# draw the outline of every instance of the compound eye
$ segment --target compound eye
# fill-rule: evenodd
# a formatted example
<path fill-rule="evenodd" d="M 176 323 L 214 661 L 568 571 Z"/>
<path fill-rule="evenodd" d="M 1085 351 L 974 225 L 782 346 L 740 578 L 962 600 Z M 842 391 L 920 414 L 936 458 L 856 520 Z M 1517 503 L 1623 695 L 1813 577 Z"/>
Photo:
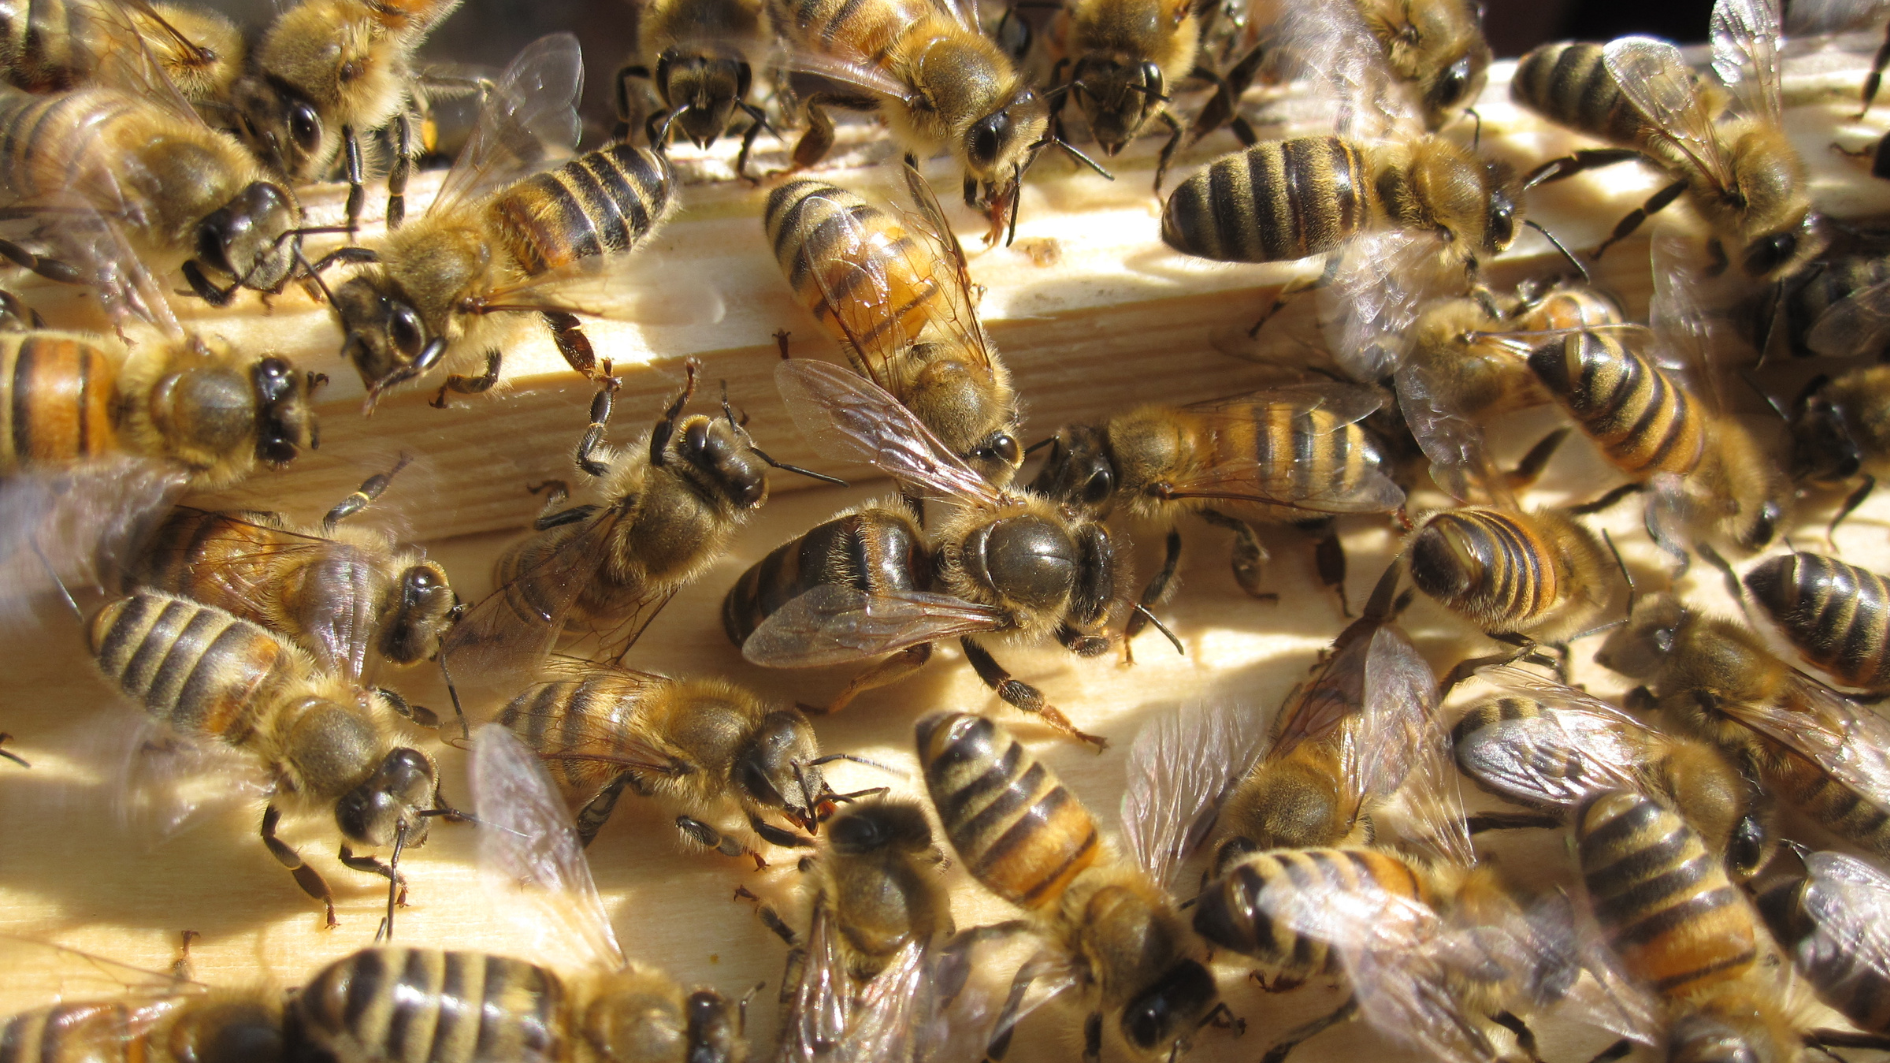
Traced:
<path fill-rule="evenodd" d="M 390 311 L 389 336 L 396 349 L 409 358 L 418 356 L 425 341 L 425 331 L 416 312 L 410 307 L 398 304 Z"/>
<path fill-rule="evenodd" d="M 1753 276 L 1761 276 L 1769 273 L 1788 261 L 1797 250 L 1797 235 L 1789 231 L 1772 234 L 1754 242 L 1747 250 L 1745 266 L 1747 273 Z"/>
<path fill-rule="evenodd" d="M 1109 499 L 1113 492 L 1113 474 L 1106 468 L 1100 468 L 1091 474 L 1084 486 L 1084 501 L 1092 506 L 1101 504 Z"/>
<path fill-rule="evenodd" d="M 1023 457 L 1022 448 L 1014 436 L 1004 433 L 995 437 L 990 444 L 989 450 L 1001 463 L 1014 468 L 1022 463 Z"/>
<path fill-rule="evenodd" d="M 1003 144 L 1011 135 L 1012 121 L 1008 113 L 999 112 L 982 120 L 974 126 L 969 147 L 969 159 L 975 167 L 987 170 L 995 166 Z"/>
<path fill-rule="evenodd" d="M 312 106 L 305 102 L 298 101 L 291 104 L 289 110 L 290 136 L 295 145 L 306 153 L 313 153 L 319 145 L 321 134 L 321 119 Z"/>
<path fill-rule="evenodd" d="M 1489 216 L 1489 233 L 1491 246 L 1499 250 L 1505 248 L 1513 241 L 1515 233 L 1515 207 L 1506 194 L 1498 192 L 1492 195 Z"/>
<path fill-rule="evenodd" d="M 1434 90 L 1435 102 L 1442 106 L 1452 106 L 1460 102 L 1467 90 L 1470 79 L 1470 58 L 1466 56 L 1460 58 L 1444 71 L 1438 81 Z"/>

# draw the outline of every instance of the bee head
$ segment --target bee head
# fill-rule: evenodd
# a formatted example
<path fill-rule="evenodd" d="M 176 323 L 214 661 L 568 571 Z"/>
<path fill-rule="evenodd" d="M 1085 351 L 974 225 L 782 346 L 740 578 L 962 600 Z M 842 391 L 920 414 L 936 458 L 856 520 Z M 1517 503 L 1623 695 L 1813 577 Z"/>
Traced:
<path fill-rule="evenodd" d="M 1482 252 L 1486 255 L 1493 255 L 1506 249 L 1513 241 L 1523 216 L 1520 203 L 1522 193 L 1520 180 L 1512 167 L 1498 161 L 1488 161 L 1484 164 L 1487 204 Z"/>
<path fill-rule="evenodd" d="M 1634 679 L 1648 679 L 1656 674 L 1673 648 L 1680 629 L 1689 615 L 1680 600 L 1670 593 L 1660 593 L 1642 599 L 1636 603 L 1625 625 L 1611 632 L 1595 655 L 1595 660 L 1605 667 Z"/>
<path fill-rule="evenodd" d="M 733 781 L 745 797 L 760 807 L 781 809 L 803 824 L 815 822 L 818 803 L 827 786 L 816 762 L 820 755 L 817 738 L 805 715 L 795 709 L 769 711 L 736 753 L 732 773 Z"/>
<path fill-rule="evenodd" d="M 1840 483 L 1856 476 L 1861 470 L 1863 451 L 1854 437 L 1843 405 L 1833 400 L 1823 388 L 1813 388 L 1799 403 L 1790 425 L 1792 440 L 1791 477 L 1795 481 L 1825 484 Z"/>
<path fill-rule="evenodd" d="M 1073 424 L 1060 429 L 1052 439 L 1048 459 L 1030 486 L 1030 491 L 1057 502 L 1076 507 L 1097 519 L 1106 518 L 1112 507 L 1118 477 L 1103 431 L 1095 425 Z"/>
<path fill-rule="evenodd" d="M 1433 129 L 1444 119 L 1472 103 L 1481 93 L 1487 81 L 1487 70 L 1492 58 L 1491 51 L 1482 33 L 1470 34 L 1462 50 L 1437 67 L 1435 71 L 1421 81 L 1424 106 L 1433 119 Z"/>
<path fill-rule="evenodd" d="M 1119 1021 L 1124 1038 L 1140 1053 L 1154 1053 L 1182 1041 L 1199 1026 L 1216 1004 L 1218 992 L 1214 978 L 1197 962 L 1185 959 L 1128 1002 Z"/>
<path fill-rule="evenodd" d="M 1002 108 L 973 122 L 965 134 L 962 146 L 966 161 L 967 176 L 984 188 L 986 196 L 992 198 L 1007 190 L 1028 166 L 1034 153 L 1044 140 L 1049 127 L 1049 109 L 1047 101 L 1032 89 L 1023 86 Z"/>
<path fill-rule="evenodd" d="M 433 335 L 416 309 L 381 276 L 357 275 L 333 291 L 333 303 L 345 333 L 341 356 L 355 367 L 369 393 L 370 404 L 391 387 L 424 374 L 445 355 L 445 339 Z"/>
<path fill-rule="evenodd" d="M 685 1004 L 687 1015 L 687 1050 L 686 1063 L 733 1063 L 745 1055 L 743 1004 L 730 1001 L 721 994 L 712 990 L 698 990 L 691 993 Z"/>
<path fill-rule="evenodd" d="M 859 855 L 890 851 L 905 853 L 923 853 L 933 847 L 931 830 L 921 809 L 912 802 L 879 800 L 847 807 L 833 816 L 827 828 L 829 844 L 837 852 L 850 855 Z"/>
<path fill-rule="evenodd" d="M 750 64 L 738 54 L 724 57 L 701 54 L 681 54 L 673 49 L 662 53 L 653 74 L 653 82 L 665 105 L 672 109 L 672 119 L 688 139 L 698 147 L 707 148 L 727 130 L 737 104 L 746 98 L 752 81 Z"/>
<path fill-rule="evenodd" d="M 239 79 L 231 89 L 239 136 L 267 167 L 291 181 L 304 182 L 319 179 L 319 171 L 332 160 L 334 153 L 327 126 L 314 102 L 297 87 L 273 75 L 251 75 Z"/>
<path fill-rule="evenodd" d="M 758 458 L 745 434 L 732 419 L 693 415 L 680 424 L 671 446 L 684 465 L 696 473 L 695 479 L 706 489 L 721 496 L 739 512 L 758 508 L 767 498 L 767 464 Z"/>
<path fill-rule="evenodd" d="M 1103 56 L 1084 56 L 1073 67 L 1070 90 L 1091 128 L 1092 135 L 1105 154 L 1112 157 L 1119 153 L 1163 107 L 1166 99 L 1163 74 L 1159 66 L 1151 61 L 1127 62 Z"/>
<path fill-rule="evenodd" d="M 196 229 L 196 261 L 255 290 L 278 291 L 290 276 L 295 264 L 299 209 L 288 191 L 276 183 L 259 181 L 247 185 L 235 198 L 204 217 Z"/>
<path fill-rule="evenodd" d="M 383 657 L 395 664 L 407 665 L 436 656 L 442 639 L 460 613 L 460 600 L 449 584 L 443 568 L 436 562 L 424 560 L 407 567 L 401 574 L 398 592 L 390 601 L 390 613 L 381 623 L 382 634 L 378 650 Z"/>
<path fill-rule="evenodd" d="M 256 420 L 256 457 L 264 463 L 279 467 L 292 462 L 303 449 L 313 447 L 316 437 L 315 416 L 309 400 L 307 378 L 282 358 L 267 357 L 257 360 L 250 373 Z"/>
<path fill-rule="evenodd" d="M 418 846 L 425 841 L 429 819 L 418 814 L 434 805 L 437 787 L 436 771 L 431 760 L 418 750 L 402 747 L 389 752 L 370 776 L 337 800 L 335 818 L 345 838 L 355 843 L 371 846 L 391 846 L 404 824 L 407 846 Z"/>

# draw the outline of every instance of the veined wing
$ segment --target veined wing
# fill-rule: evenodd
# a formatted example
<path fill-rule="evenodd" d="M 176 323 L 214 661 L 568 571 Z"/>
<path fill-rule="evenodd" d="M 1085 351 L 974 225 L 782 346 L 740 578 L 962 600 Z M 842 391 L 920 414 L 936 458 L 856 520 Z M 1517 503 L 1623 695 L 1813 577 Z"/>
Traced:
<path fill-rule="evenodd" d="M 1166 889 L 1176 868 L 1206 839 L 1221 801 L 1253 764 L 1266 733 L 1260 714 L 1246 704 L 1189 702 L 1147 724 L 1137 736 L 1127 756 L 1127 784 L 1119 806 L 1124 840 L 1133 861 Z"/>
<path fill-rule="evenodd" d="M 1004 623 L 1002 613 L 947 595 L 924 592 L 871 593 L 848 585 L 822 584 L 805 592 L 768 616 L 743 644 L 743 655 L 749 662 L 769 667 L 813 667 L 863 661 L 911 646 L 992 630 Z"/>
<path fill-rule="evenodd" d="M 540 38 L 525 47 L 491 87 L 470 137 L 441 184 L 429 213 L 447 213 L 546 165 L 555 153 L 570 151 L 578 142 L 580 129 L 576 108 L 584 74 L 578 38 L 566 32 Z"/>

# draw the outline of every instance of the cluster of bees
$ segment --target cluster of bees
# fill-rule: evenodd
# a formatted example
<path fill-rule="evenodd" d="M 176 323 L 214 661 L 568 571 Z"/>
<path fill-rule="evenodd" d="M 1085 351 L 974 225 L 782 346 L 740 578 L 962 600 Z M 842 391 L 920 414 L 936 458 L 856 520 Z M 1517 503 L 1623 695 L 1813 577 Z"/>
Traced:
<path fill-rule="evenodd" d="M 65 1000 L 0 1027 L 0 1059 L 734 1061 L 764 1042 L 787 1061 L 1002 1058 L 1023 1015 L 1064 990 L 1081 999 L 1084 1054 L 1172 1059 L 1202 1040 L 1264 1037 L 1269 1062 L 1354 1016 L 1404 1045 L 1458 1063 L 1541 1061 L 1536 1024 L 1572 1020 L 1680 1060 L 1790 1060 L 1890 1044 L 1890 730 L 1868 698 L 1890 689 L 1890 581 L 1832 556 L 1772 548 L 1802 529 L 1803 495 L 1845 489 L 1832 528 L 1865 500 L 1890 452 L 1886 333 L 1890 268 L 1882 237 L 1822 218 L 1781 120 L 1781 67 L 1791 48 L 1881 4 L 1814 6 L 1790 40 L 1771 1 L 1719 0 L 1708 72 L 1651 38 L 1539 47 L 1516 66 L 1513 100 L 1596 143 L 1523 174 L 1482 153 L 1477 100 L 1491 59 L 1469 3 L 1317 0 L 1218 6 L 1165 0 L 1070 0 L 1047 22 L 1014 13 L 987 35 L 972 7 L 935 0 L 652 0 L 640 10 L 642 50 L 618 76 L 619 130 L 606 146 L 575 154 L 581 51 L 568 33 L 539 39 L 495 77 L 430 74 L 412 58 L 451 1 L 300 0 L 252 39 L 210 12 L 141 0 L 33 0 L 0 16 L 0 187 L 11 209 L 0 253 L 21 269 L 89 292 L 116 336 L 53 329 L 17 295 L 0 304 L 0 546 L 9 597 L 70 604 L 105 685 L 147 712 L 140 787 L 199 785 L 210 764 L 240 763 L 265 793 L 261 841 L 335 928 L 328 879 L 277 831 L 287 818 L 333 818 L 340 866 L 388 884 L 375 943 L 280 989 L 213 989 L 163 977 L 118 1000 Z M 1326 261 L 1259 316 L 1314 288 L 1328 355 L 1293 382 L 1191 406 L 1149 405 L 1024 443 L 1020 395 L 978 317 L 979 286 L 920 160 L 947 153 L 993 244 L 1015 232 L 1020 188 L 1041 155 L 1161 136 L 1155 194 L 1182 145 L 1229 129 L 1245 145 L 1185 177 L 1162 202 L 1159 237 L 1178 253 L 1220 262 Z M 782 354 L 775 381 L 796 425 L 826 459 L 874 468 L 899 486 L 779 544 L 726 590 L 722 627 L 753 665 L 860 669 L 823 707 L 786 704 L 728 680 L 638 671 L 637 640 L 767 501 L 774 473 L 833 479 L 771 458 L 730 405 L 692 413 L 700 369 L 629 444 L 610 442 L 621 382 L 584 330 L 587 300 L 688 198 L 669 146 L 739 136 L 738 175 L 761 134 L 802 126 L 757 224 L 793 293 L 843 351 L 846 366 Z M 179 323 L 173 297 L 223 306 L 297 287 L 332 311 L 337 349 L 374 404 L 401 387 L 475 397 L 503 381 L 497 323 L 530 316 L 597 391 L 572 464 L 528 534 L 497 558 L 491 595 L 463 602 L 440 563 L 360 521 L 408 461 L 371 477 L 316 524 L 174 503 L 292 463 L 315 444 L 318 373 Z M 991 650 L 1050 643 L 1092 659 L 1166 624 L 1189 514 L 1232 532 L 1234 582 L 1256 599 L 1273 592 L 1259 528 L 1292 524 L 1312 537 L 1317 575 L 1346 604 L 1339 518 L 1377 518 L 1404 536 L 1398 557 L 1269 725 L 1248 708 L 1191 706 L 1149 724 L 1130 747 L 1120 845 L 1006 723 L 1028 719 L 1117 757 Z M 624 958 L 583 854 L 626 796 L 672 817 L 680 844 L 727 863 L 731 884 L 782 862 L 798 877 L 792 905 L 738 891 L 789 945 L 774 1036 L 747 1030 L 747 1001 Z M 1648 167 L 1666 182 L 1592 256 L 1678 203 L 1698 224 L 1653 240 L 1656 293 L 1647 325 L 1578 273 L 1495 291 L 1481 269 L 1519 235 L 1531 188 L 1619 162 Z M 562 929 L 589 966 L 393 944 L 411 862 L 439 821 L 472 833 L 502 902 Z M 836 791 L 811 718 L 913 675 L 949 639 L 1005 707 L 913 713 L 924 802 L 878 787 Z M 893 141 L 904 201 L 888 208 L 817 173 L 838 136 L 830 110 L 867 112 Z M 1577 889 L 1531 894 L 1478 852 L 1487 831 L 1571 830 Z M 1291 1031 L 1253 1030 L 1222 992 L 1249 971 L 1271 992 L 1326 978 L 1350 987 L 1331 1014 Z M 404 206 L 435 99 L 474 99 L 478 118 L 423 214 Z M 1516 497 L 1577 436 L 1620 475 L 1590 501 L 1530 511 Z M 1774 350 L 1830 364 L 1764 422 L 1735 413 L 1708 383 L 1733 366 L 1766 393 Z M 1419 593 L 1493 644 L 1438 676 L 1399 622 Z M 1670 589 L 1699 557 L 1763 625 L 1710 616 Z M 1509 467 L 1484 430 L 1496 417 L 1544 406 L 1562 425 Z M 1632 501 L 1664 571 L 1634 574 L 1595 517 Z M 1642 685 L 1620 706 L 1570 684 L 1570 642 L 1594 635 L 1597 663 Z M 1330 132 L 1265 140 L 1264 97 L 1305 88 Z M 1017 917 L 961 929 L 943 870 L 955 863 Z M 1116 516 L 1167 531 L 1162 567 L 1137 589 Z M 451 693 L 450 718 L 381 683 L 430 662 Z M 471 750 L 470 806 L 443 798 L 434 742 Z M 341 218 L 313 223 L 300 190 L 339 174 L 349 185 Z M 385 238 L 355 242 L 375 173 L 385 171 Z M 1512 807 L 1467 814 L 1463 779 Z M 1030 953 L 993 980 L 994 955 L 1023 940 Z M 1456 504 L 1410 505 L 1426 476 Z"/>

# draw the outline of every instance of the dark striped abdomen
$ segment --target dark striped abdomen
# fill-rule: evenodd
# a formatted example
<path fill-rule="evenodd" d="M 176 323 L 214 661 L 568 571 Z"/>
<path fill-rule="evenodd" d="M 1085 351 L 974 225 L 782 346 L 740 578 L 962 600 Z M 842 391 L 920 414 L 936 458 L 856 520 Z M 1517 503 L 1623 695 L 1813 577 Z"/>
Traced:
<path fill-rule="evenodd" d="M 894 216 L 869 204 L 857 194 L 823 182 L 798 179 L 773 191 L 763 214 L 766 231 L 779 265 L 798 298 L 858 363 L 861 355 L 898 336 L 908 344 L 918 339 L 930 320 L 953 313 L 945 289 L 933 271 L 953 269 L 928 245 L 917 240 Z"/>
<path fill-rule="evenodd" d="M 1411 867 L 1392 854 L 1372 849 L 1278 849 L 1249 855 L 1208 885 L 1197 900 L 1193 920 L 1194 929 L 1208 942 L 1262 962 L 1273 972 L 1304 978 L 1340 973 L 1339 959 L 1327 943 L 1296 931 L 1290 924 L 1295 907 L 1316 902 L 1294 899 L 1293 894 L 1309 889 L 1350 894 L 1368 888 L 1430 904 L 1431 899 Z"/>
<path fill-rule="evenodd" d="M 537 684 L 516 697 L 501 711 L 498 721 L 543 758 L 546 767 L 566 793 L 586 800 L 623 770 L 622 764 L 648 758 L 639 751 L 637 719 L 645 699 L 655 695 L 648 680 L 630 679 L 609 669 L 588 672 L 584 678 Z"/>
<path fill-rule="evenodd" d="M 1623 146 L 1636 146 L 1646 124 L 1638 109 L 1624 96 L 1606 68 L 1601 43 L 1565 42 L 1540 46 L 1520 59 L 1510 86 L 1514 102 L 1568 128 Z"/>
<path fill-rule="evenodd" d="M 622 143 L 574 158 L 558 168 L 521 180 L 499 195 L 487 209 L 504 248 L 529 276 L 571 265 L 580 259 L 628 253 L 653 232 L 671 206 L 673 178 L 667 162 L 654 152 Z"/>
<path fill-rule="evenodd" d="M 1757 959 L 1754 910 L 1729 880 L 1722 863 L 1708 852 L 1699 835 L 1671 810 L 1648 796 L 1618 789 L 1598 795 L 1580 810 L 1576 822 L 1580 867 L 1600 927 L 1629 974 L 1664 996 L 1678 997 L 1715 982 L 1740 978 Z"/>
<path fill-rule="evenodd" d="M 1537 349 L 1528 357 L 1531 368 L 1601 450 L 1609 462 L 1631 476 L 1645 477 L 1664 472 L 1684 475 L 1697 467 L 1706 439 L 1707 419 L 1681 385 L 1642 353 L 1623 344 L 1618 334 L 1583 331 Z"/>
<path fill-rule="evenodd" d="M 1489 630 L 1519 630 L 1556 607 L 1566 592 L 1551 555 L 1553 549 L 1523 517 L 1499 509 L 1467 508 L 1440 513 L 1428 520 L 1409 546 L 1411 576 L 1420 590 Z"/>
<path fill-rule="evenodd" d="M 1890 686 L 1890 656 L 1885 649 L 1890 640 L 1890 581 L 1872 572 L 1823 556 L 1801 552 L 1765 560 L 1745 574 L 1745 585 L 1806 660 L 1830 672 L 1841 684 L 1875 689 Z"/>
<path fill-rule="evenodd" d="M 1330 411 L 1296 402 L 1257 404 L 1252 421 L 1221 421 L 1196 427 L 1195 438 L 1211 450 L 1208 464 L 1236 469 L 1256 462 L 1261 468 L 1261 482 L 1291 486 L 1283 502 L 1350 497 L 1365 489 L 1368 477 L 1375 483 L 1387 470 L 1374 437 L 1359 423 L 1344 423 Z"/>
<path fill-rule="evenodd" d="M 508 1063 L 524 1059 L 573 1059 L 565 987 L 554 973 L 525 961 L 481 953 L 422 949 L 366 949 L 333 963 L 316 974 L 294 999 L 298 1031 L 318 1057 L 342 1063 Z"/>
<path fill-rule="evenodd" d="M 1890 1032 L 1890 976 L 1878 970 L 1869 957 L 1859 954 L 1863 936 L 1849 926 L 1861 927 L 1864 913 L 1825 913 L 1838 925 L 1823 927 L 1807 908 L 1811 879 L 1802 876 L 1777 883 L 1754 898 L 1757 908 L 1780 945 L 1792 956 L 1795 968 L 1814 986 L 1819 999 L 1866 1032 Z M 1837 897 L 1826 895 L 1812 902 L 1826 908 L 1839 902 Z"/>
<path fill-rule="evenodd" d="M 34 94 L 44 94 L 67 91 L 78 86 L 96 71 L 97 60 L 88 41 L 92 18 L 85 5 L 61 0 L 17 0 L 0 6 L 0 75 L 9 83 Z"/>
<path fill-rule="evenodd" d="M 1789 806 L 1839 837 L 1876 856 L 1890 856 L 1890 813 L 1865 797 L 1804 756 L 1775 746 L 1771 760 L 1764 773 L 1765 781 L 1776 795 Z M 1870 756 L 1882 751 L 1871 751 Z"/>
<path fill-rule="evenodd" d="M 1828 310 L 1858 293 L 1890 281 L 1890 255 L 1857 255 L 1815 261 L 1788 281 L 1782 303 L 1789 349 L 1795 357 L 1810 357 L 1820 355 L 1807 344 L 1808 334 Z M 1860 348 L 1854 343 L 1822 352 L 1837 357 L 1855 354 L 1880 359 L 1885 353 L 1882 348 Z M 1761 325 L 1769 323 L 1763 315 L 1771 311 L 1770 299 L 1761 308 Z M 1762 342 L 1766 337 L 1762 331 L 1758 338 Z"/>
<path fill-rule="evenodd" d="M 784 33 L 797 44 L 816 53 L 833 54 L 850 59 L 864 58 L 879 66 L 908 33 L 932 30 L 936 9 L 921 0 L 787 0 L 781 6 Z"/>
<path fill-rule="evenodd" d="M 740 576 L 723 600 L 724 632 L 739 647 L 770 614 L 812 587 L 826 583 L 842 583 L 867 592 L 924 591 L 929 585 L 930 562 L 922 531 L 906 512 L 894 505 L 871 505 L 821 524 L 804 535 L 775 549 Z"/>
<path fill-rule="evenodd" d="M 927 787 L 948 839 L 969 871 L 987 888 L 1019 906 L 1036 910 L 1054 905 L 1070 882 L 1099 857 L 1100 841 L 1090 814 L 1051 772 L 1010 735 L 988 719 L 967 713 L 934 713 L 917 724 L 918 753 Z"/>
<path fill-rule="evenodd" d="M 15 1015 L 0 1026 L 0 1063 L 143 1063 L 149 1051 L 144 1039 L 133 1032 L 142 1017 L 121 1003 L 73 1003 L 37 1009 Z"/>
<path fill-rule="evenodd" d="M 248 741 L 261 704 L 301 666 L 291 650 L 267 631 L 224 611 L 183 599 L 155 593 L 140 593 L 108 603 L 89 621 L 89 645 L 103 673 L 156 718 L 183 734 L 218 738 L 236 746 Z"/>
<path fill-rule="evenodd" d="M 319 541 L 266 527 L 248 515 L 178 507 L 151 533 L 137 559 L 124 575 L 127 593 L 140 586 L 175 594 L 224 609 L 246 620 L 268 627 L 271 619 L 260 610 L 262 599 L 278 591 L 286 593 L 291 589 L 282 585 L 292 566 L 283 564 L 283 558 L 308 553 L 327 545 Z"/>
<path fill-rule="evenodd" d="M 1324 136 L 1264 142 L 1218 159 L 1176 188 L 1164 208 L 1161 237 L 1171 247 L 1185 254 L 1220 261 L 1263 262 L 1294 260 L 1331 251 L 1347 238 L 1374 224 L 1380 212 L 1365 155 L 1357 145 L 1340 137 Z"/>
<path fill-rule="evenodd" d="M 83 336 L 38 331 L 0 336 L 0 473 L 81 461 L 117 450 L 118 436 L 113 414 L 117 362 Z"/>

